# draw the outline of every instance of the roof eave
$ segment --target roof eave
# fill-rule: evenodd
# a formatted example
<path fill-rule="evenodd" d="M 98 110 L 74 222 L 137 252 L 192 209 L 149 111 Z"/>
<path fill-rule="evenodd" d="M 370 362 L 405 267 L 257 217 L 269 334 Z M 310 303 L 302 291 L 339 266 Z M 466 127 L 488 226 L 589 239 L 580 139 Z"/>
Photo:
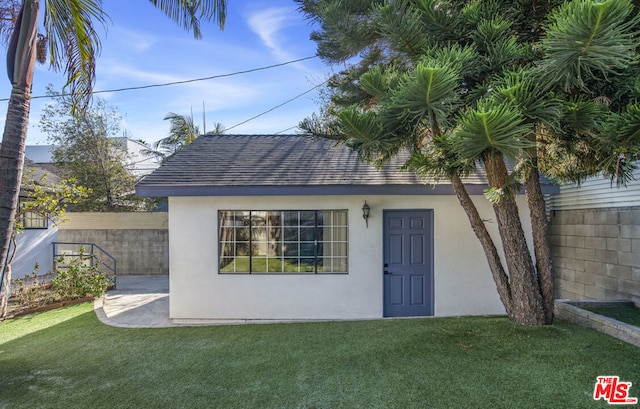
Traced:
<path fill-rule="evenodd" d="M 294 185 L 278 186 L 186 186 L 164 185 L 137 185 L 136 194 L 143 197 L 193 196 L 302 196 L 325 195 L 362 195 L 367 194 L 374 195 L 451 195 L 455 194 L 451 185 L 443 183 L 435 185 L 413 185 L 409 184 L 399 185 L 310 185 L 298 186 Z M 472 195 L 482 195 L 487 186 L 483 184 L 466 184 L 467 192 Z M 559 193 L 559 187 L 554 185 L 543 185 L 542 189 L 545 194 Z"/>

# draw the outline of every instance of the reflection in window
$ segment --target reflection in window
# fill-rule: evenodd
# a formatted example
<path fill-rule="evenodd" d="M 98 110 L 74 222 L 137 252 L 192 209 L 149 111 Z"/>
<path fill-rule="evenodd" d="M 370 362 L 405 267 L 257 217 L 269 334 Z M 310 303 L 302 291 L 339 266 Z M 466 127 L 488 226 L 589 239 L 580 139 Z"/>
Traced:
<path fill-rule="evenodd" d="M 346 209 L 316 211 L 219 211 L 219 272 L 226 273 L 348 273 L 348 230 Z"/>

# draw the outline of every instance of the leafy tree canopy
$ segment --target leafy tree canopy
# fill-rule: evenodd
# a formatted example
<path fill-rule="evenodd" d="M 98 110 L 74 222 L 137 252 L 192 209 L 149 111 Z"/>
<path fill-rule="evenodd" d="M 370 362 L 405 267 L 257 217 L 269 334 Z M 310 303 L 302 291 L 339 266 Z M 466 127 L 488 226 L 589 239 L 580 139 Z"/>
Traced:
<path fill-rule="evenodd" d="M 141 199 L 134 196 L 135 179 L 128 169 L 130 159 L 125 146 L 115 137 L 119 135 L 122 118 L 115 108 L 102 99 L 95 99 L 90 108 L 82 112 L 72 113 L 71 107 L 73 102 L 68 96 L 49 91 L 55 98 L 55 103 L 47 105 L 43 111 L 40 122 L 41 130 L 48 135 L 49 141 L 54 145 L 53 159 L 62 176 L 75 178 L 79 184 L 91 190 L 86 197 L 75 205 L 74 209 L 80 211 L 127 211 L 140 209 L 143 204 Z"/>

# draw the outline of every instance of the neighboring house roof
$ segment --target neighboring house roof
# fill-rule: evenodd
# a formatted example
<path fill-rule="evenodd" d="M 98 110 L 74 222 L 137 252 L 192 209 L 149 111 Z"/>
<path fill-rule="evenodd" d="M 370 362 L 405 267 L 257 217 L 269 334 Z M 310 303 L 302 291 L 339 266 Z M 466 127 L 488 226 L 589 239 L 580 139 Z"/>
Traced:
<path fill-rule="evenodd" d="M 150 173 L 158 167 L 159 163 L 155 158 L 148 156 L 143 153 L 148 147 L 139 142 L 126 137 L 110 137 L 109 139 L 115 142 L 115 146 L 120 150 L 128 153 L 128 163 L 125 164 L 127 169 L 133 176 L 138 177 L 143 176 Z M 53 162 L 53 150 L 58 146 L 54 145 L 27 145 L 25 148 L 25 156 L 30 159 L 41 167 L 52 172 L 57 171 Z"/>
<path fill-rule="evenodd" d="M 47 185 L 54 185 L 60 183 L 61 179 L 59 176 L 53 173 L 49 169 L 44 168 L 28 158 L 25 158 L 24 165 L 24 173 L 29 172 L 30 174 L 30 178 L 37 182 L 38 182 L 45 176 L 47 177 L 46 182 Z"/>
<path fill-rule="evenodd" d="M 25 145 L 25 156 L 32 160 L 33 162 L 38 163 L 52 163 L 52 151 L 55 147 L 52 145 Z"/>
<path fill-rule="evenodd" d="M 358 160 L 357 153 L 348 147 L 329 140 L 296 135 L 203 135 L 175 155 L 159 168 L 145 177 L 137 184 L 136 191 L 139 196 L 220 196 L 374 194 L 454 194 L 453 189 L 446 181 L 436 184 L 421 179 L 412 172 L 401 171 L 399 167 L 404 164 L 404 158 L 399 157 L 387 166 L 377 170 L 373 165 Z M 483 169 L 478 169 L 476 174 L 463 179 L 470 193 L 479 195 L 486 187 L 486 179 Z"/>

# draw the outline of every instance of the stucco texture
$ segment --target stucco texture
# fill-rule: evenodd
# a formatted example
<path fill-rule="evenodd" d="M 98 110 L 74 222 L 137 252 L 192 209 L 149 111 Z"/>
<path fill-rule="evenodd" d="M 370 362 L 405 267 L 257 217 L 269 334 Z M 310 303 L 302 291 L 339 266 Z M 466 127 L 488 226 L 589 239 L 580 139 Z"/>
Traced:
<path fill-rule="evenodd" d="M 434 316 L 504 314 L 504 308 L 500 302 L 483 252 L 456 197 L 449 195 L 409 196 L 355 196 L 186 197 L 169 197 L 170 288 L 170 317 L 177 320 L 261 319 L 268 320 L 327 319 L 358 319 L 379 318 L 383 317 L 383 211 L 394 209 L 434 209 Z M 347 209 L 349 229 L 349 274 L 218 274 L 218 210 L 318 210 Z M 499 238 L 491 205 L 480 195 L 473 199 L 499 247 Z M 362 209 L 365 199 L 371 208 L 368 229 L 362 217 Z M 521 213 L 526 207 L 521 197 Z M 530 235 L 529 224 L 523 226 Z"/>

